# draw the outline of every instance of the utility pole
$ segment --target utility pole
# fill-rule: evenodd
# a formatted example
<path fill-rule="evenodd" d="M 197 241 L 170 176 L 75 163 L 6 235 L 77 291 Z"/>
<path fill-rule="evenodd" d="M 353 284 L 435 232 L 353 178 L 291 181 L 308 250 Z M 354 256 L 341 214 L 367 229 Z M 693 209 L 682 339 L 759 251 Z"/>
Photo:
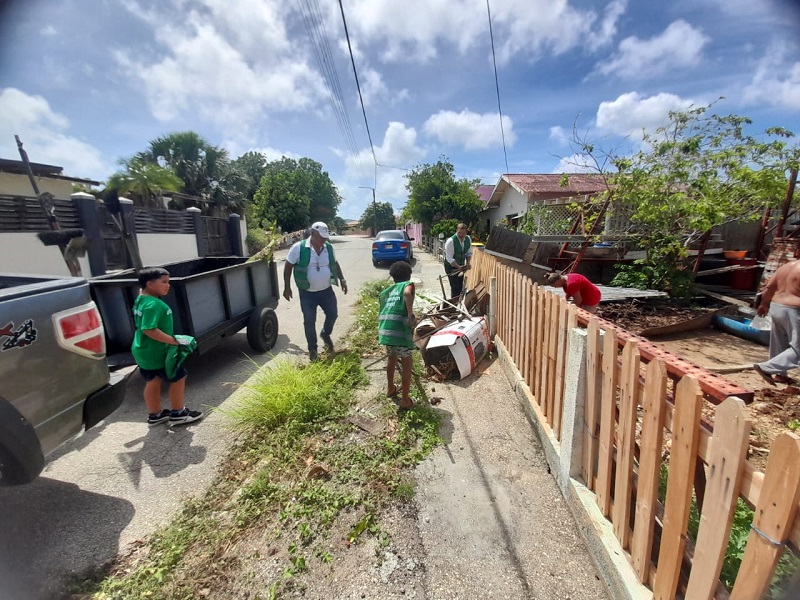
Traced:
<path fill-rule="evenodd" d="M 376 192 L 374 187 L 364 186 L 359 186 L 359 189 L 368 189 L 372 190 L 373 205 L 374 229 L 374 236 L 377 236 L 378 231 L 377 226 L 377 218 L 376 199 L 376 195 L 375 197 Z"/>

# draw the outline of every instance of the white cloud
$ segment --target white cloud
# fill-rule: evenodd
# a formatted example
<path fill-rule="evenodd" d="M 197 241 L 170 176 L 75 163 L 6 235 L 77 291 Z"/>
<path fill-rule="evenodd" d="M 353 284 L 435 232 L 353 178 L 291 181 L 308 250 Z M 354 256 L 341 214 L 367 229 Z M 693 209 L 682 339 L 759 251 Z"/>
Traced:
<path fill-rule="evenodd" d="M 436 138 L 443 143 L 454 146 L 459 145 L 468 150 L 482 149 L 502 147 L 503 142 L 501 133 L 500 120 L 497 113 L 489 113 L 479 114 L 465 109 L 458 113 L 451 111 L 441 111 L 431 116 L 425 123 L 423 127 L 425 133 Z M 509 148 L 514 144 L 516 137 L 513 131 L 513 120 L 506 115 L 502 115 L 502 121 L 506 144 Z"/>
<path fill-rule="evenodd" d="M 66 117 L 53 111 L 45 97 L 29 95 L 15 88 L 1 88 L 0 93 L 0 156 L 8 158 L 18 158 L 18 152 L 14 138 L 15 133 L 19 135 L 31 161 L 62 166 L 67 176 L 102 179 L 111 169 L 104 162 L 99 151 L 93 146 L 67 134 L 70 124 Z"/>
<path fill-rule="evenodd" d="M 49 24 L 45 26 L 40 30 L 40 34 L 47 37 L 51 37 L 57 34 L 57 30 L 56 29 L 52 24 Z"/>
<path fill-rule="evenodd" d="M 557 166 L 553 169 L 552 173 L 556 174 L 567 173 L 598 173 L 594 161 L 587 155 L 577 153 L 570 156 L 561 158 Z"/>
<path fill-rule="evenodd" d="M 347 6 L 347 18 L 354 37 L 383 45 L 382 59 L 386 61 L 430 62 L 439 55 L 440 46 L 454 47 L 461 53 L 476 47 L 487 48 L 488 34 L 486 6 L 484 0 L 407 0 L 401 3 L 394 0 L 352 0 Z M 627 0 L 611 0 L 601 18 L 595 10 L 581 10 L 570 5 L 569 0 L 507 0 L 492 6 L 492 20 L 499 62 L 506 63 L 512 56 L 519 55 L 536 58 L 547 51 L 557 55 L 577 47 L 594 50 L 610 42 L 616 32 L 616 23 L 627 7 Z"/>
<path fill-rule="evenodd" d="M 251 151 L 262 154 L 269 163 L 278 160 L 284 157 L 296 160 L 303 158 L 303 155 L 294 152 L 278 150 L 278 149 L 270 147 L 265 147 L 261 148 L 255 148 Z"/>
<path fill-rule="evenodd" d="M 743 100 L 749 104 L 765 104 L 795 110 L 800 110 L 800 62 L 791 63 L 787 58 L 789 53 L 787 46 L 775 44 L 769 49 L 759 63 L 751 83 L 744 89 Z"/>
<path fill-rule="evenodd" d="M 399 122 L 391 122 L 386 129 L 382 144 L 375 147 L 375 155 L 380 165 L 377 169 L 376 197 L 378 202 L 390 201 L 398 213 L 405 204 L 407 196 L 405 188 L 405 169 L 411 168 L 421 161 L 426 153 L 425 149 L 417 144 L 417 131 Z M 371 187 L 375 184 L 375 172 L 371 149 L 365 148 L 354 157 L 341 150 L 334 150 L 345 162 L 345 180 L 336 184 L 345 199 L 339 212 L 346 217 L 359 218 L 372 198 L 370 189 L 360 189 L 360 185 Z"/>
<path fill-rule="evenodd" d="M 671 70 L 697 66 L 701 61 L 703 48 L 711 39 L 702 32 L 683 20 L 673 21 L 660 35 L 644 40 L 634 36 L 628 37 L 620 42 L 618 51 L 609 62 L 598 63 L 598 72 L 604 75 L 616 75 L 622 78 L 645 78 L 667 72 Z"/>
<path fill-rule="evenodd" d="M 193 112 L 221 126 L 245 131 L 273 111 L 311 111 L 328 95 L 318 74 L 309 66 L 298 45 L 292 43 L 287 28 L 288 12 L 278 0 L 225 2 L 221 0 L 201 0 L 192 10 L 171 12 L 169 5 L 159 3 L 158 8 L 147 10 L 134 2 L 126 2 L 125 7 L 152 26 L 158 47 L 151 62 L 144 58 L 148 53 L 141 48 L 118 49 L 114 54 L 118 64 L 126 74 L 134 79 L 133 88 L 144 89 L 152 114 L 161 121 L 169 121 L 186 112 Z"/>
<path fill-rule="evenodd" d="M 623 136 L 641 137 L 642 128 L 651 133 L 659 127 L 666 125 L 669 121 L 669 112 L 684 110 L 693 105 L 694 101 L 667 93 L 661 93 L 648 97 L 644 97 L 636 92 L 630 92 L 619 96 L 616 100 L 603 102 L 598 107 L 596 122 L 599 129 L 612 134 Z"/>
<path fill-rule="evenodd" d="M 570 136 L 564 128 L 560 126 L 554 126 L 550 128 L 549 139 L 555 141 L 558 145 L 563 146 L 568 145 L 570 140 Z"/>

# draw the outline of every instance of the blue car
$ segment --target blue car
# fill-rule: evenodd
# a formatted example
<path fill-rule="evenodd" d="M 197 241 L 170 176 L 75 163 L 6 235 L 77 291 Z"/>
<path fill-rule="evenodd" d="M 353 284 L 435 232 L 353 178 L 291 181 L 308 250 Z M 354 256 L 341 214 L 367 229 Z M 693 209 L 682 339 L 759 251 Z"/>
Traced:
<path fill-rule="evenodd" d="M 413 258 L 413 249 L 412 244 L 413 238 L 409 237 L 406 231 L 402 230 L 385 230 L 378 233 L 372 245 L 372 258 L 373 266 L 377 266 L 382 261 L 396 261 L 403 260 L 410 263 Z"/>

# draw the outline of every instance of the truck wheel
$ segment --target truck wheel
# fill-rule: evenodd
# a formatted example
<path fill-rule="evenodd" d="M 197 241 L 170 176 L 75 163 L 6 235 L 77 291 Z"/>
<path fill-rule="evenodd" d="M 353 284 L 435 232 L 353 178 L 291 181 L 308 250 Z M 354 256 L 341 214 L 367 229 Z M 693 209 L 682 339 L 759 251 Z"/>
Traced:
<path fill-rule="evenodd" d="M 0 445 L 0 486 L 6 486 L 19 485 L 29 483 L 37 477 L 41 469 L 34 468 L 26 469 L 24 464 L 12 453 Z"/>
<path fill-rule="evenodd" d="M 254 309 L 247 326 L 247 339 L 249 344 L 255 351 L 263 353 L 272 349 L 277 341 L 278 331 L 278 319 L 275 311 L 271 308 L 262 306 Z"/>

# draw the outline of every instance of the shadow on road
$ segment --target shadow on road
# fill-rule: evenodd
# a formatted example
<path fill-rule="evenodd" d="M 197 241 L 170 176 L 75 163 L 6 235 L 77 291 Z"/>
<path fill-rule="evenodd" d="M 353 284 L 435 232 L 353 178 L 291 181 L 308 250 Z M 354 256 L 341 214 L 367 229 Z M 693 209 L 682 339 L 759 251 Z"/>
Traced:
<path fill-rule="evenodd" d="M 118 498 L 84 491 L 76 485 L 42 477 L 26 486 L 0 488 L 0 578 L 0 600 L 38 600 L 58 597 L 56 586 L 71 573 L 81 573 L 98 565 L 98 557 L 103 557 L 100 561 L 117 554 L 120 534 L 135 514 L 131 502 Z M 49 518 L 42 520 L 40 510 L 30 511 L 31 504 L 46 512 Z M 61 571 L 54 572 L 52 565 L 57 565 Z M 80 545 L 74 542 L 80 538 Z"/>
<path fill-rule="evenodd" d="M 171 476 L 194 464 L 201 464 L 205 459 L 207 452 L 205 446 L 192 446 L 193 430 L 194 425 L 171 427 L 164 425 L 149 428 L 145 436 L 123 443 L 127 450 L 118 453 L 117 458 L 124 469 L 135 488 L 139 487 L 142 469 L 148 466 L 156 478 L 163 478 Z"/>

